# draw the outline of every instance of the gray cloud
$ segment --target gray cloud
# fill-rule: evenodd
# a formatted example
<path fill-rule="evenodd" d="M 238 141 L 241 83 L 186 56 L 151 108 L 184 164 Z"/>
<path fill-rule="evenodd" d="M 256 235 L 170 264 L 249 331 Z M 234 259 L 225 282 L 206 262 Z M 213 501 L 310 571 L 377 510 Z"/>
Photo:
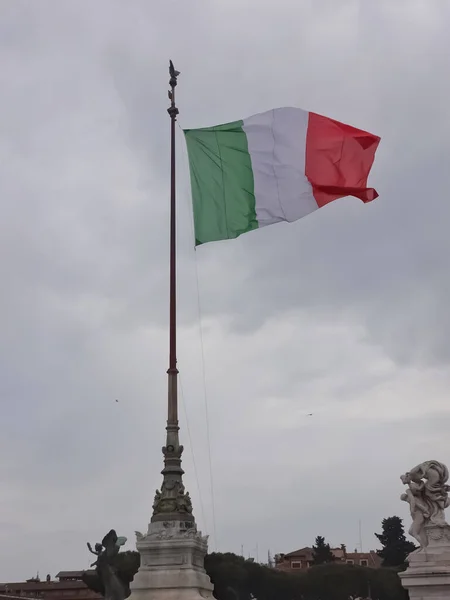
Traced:
<path fill-rule="evenodd" d="M 178 93 L 181 127 L 201 126 L 241 118 L 273 106 L 298 105 L 372 131 L 383 137 L 371 179 L 381 198 L 366 207 L 354 199 L 343 199 L 297 223 L 270 227 L 227 243 L 208 244 L 194 251 L 186 153 L 178 130 L 179 320 L 182 431 L 186 477 L 200 525 L 211 534 L 211 549 L 251 552 L 288 551 L 311 542 L 317 533 L 353 547 L 358 541 L 358 519 L 362 519 L 365 548 L 372 546 L 382 518 L 396 513 L 408 519 L 407 507 L 401 503 L 399 473 L 430 456 L 447 461 L 449 354 L 448 190 L 449 86 L 446 76 L 449 45 L 445 24 L 450 9 L 435 1 L 293 3 L 192 1 L 183 3 L 99 0 L 86 8 L 81 2 L 1 2 L 0 195 L 2 202 L 0 275 L 2 279 L 0 352 L 2 516 L 1 580 L 10 580 L 89 565 L 84 542 L 96 540 L 112 525 L 128 536 L 147 525 L 155 486 L 159 486 L 166 396 L 168 289 L 168 171 L 167 62 L 170 57 L 182 72 Z M 202 325 L 217 523 L 213 526 L 208 459 L 199 317 Z"/>

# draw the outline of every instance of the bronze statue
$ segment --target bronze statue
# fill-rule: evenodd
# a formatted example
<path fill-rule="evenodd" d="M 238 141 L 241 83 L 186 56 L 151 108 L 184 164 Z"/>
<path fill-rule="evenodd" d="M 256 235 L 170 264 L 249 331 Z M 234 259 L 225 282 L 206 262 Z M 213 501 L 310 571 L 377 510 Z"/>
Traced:
<path fill-rule="evenodd" d="M 124 600 L 130 595 L 130 591 L 124 584 L 118 576 L 114 564 L 114 560 L 119 552 L 121 546 L 125 544 L 127 538 L 118 536 L 113 528 L 103 539 L 101 543 L 96 543 L 94 551 L 89 541 L 87 544 L 89 551 L 93 554 L 97 556 L 97 560 L 90 567 L 96 567 L 96 571 L 104 589 L 104 596 L 105 600 Z"/>

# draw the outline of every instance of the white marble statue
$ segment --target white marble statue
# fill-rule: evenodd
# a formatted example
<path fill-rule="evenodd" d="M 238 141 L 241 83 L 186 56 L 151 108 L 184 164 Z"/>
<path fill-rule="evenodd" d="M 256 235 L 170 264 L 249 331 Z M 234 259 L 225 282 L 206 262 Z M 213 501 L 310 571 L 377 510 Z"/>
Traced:
<path fill-rule="evenodd" d="M 428 540 L 425 529 L 427 525 L 448 526 L 445 519 L 445 510 L 450 504 L 448 493 L 450 486 L 446 485 L 449 475 L 447 467 L 443 464 L 436 461 L 427 461 L 420 464 L 401 476 L 401 480 L 408 487 L 405 493 L 401 495 L 401 500 L 408 502 L 410 506 L 412 524 L 408 533 L 419 542 L 421 548 L 428 547 Z"/>

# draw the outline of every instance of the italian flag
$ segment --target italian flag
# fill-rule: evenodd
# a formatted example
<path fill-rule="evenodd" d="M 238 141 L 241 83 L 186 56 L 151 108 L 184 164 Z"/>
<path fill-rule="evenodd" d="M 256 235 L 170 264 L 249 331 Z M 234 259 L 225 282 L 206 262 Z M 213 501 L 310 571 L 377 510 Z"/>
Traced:
<path fill-rule="evenodd" d="M 292 222 L 340 197 L 354 196 L 367 203 L 379 196 L 374 189 L 367 187 L 367 181 L 380 138 L 374 135 L 317 114 L 296 108 L 278 108 L 238 121 L 212 127 L 184 130 L 189 160 L 193 203 L 196 246 L 211 241 L 235 238 L 246 232 L 282 221 Z"/>

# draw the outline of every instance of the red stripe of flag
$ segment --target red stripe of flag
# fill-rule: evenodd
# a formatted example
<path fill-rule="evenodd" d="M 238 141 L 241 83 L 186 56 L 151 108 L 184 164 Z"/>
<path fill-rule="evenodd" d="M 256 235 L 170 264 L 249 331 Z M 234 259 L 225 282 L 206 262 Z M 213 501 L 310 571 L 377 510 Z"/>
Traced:
<path fill-rule="evenodd" d="M 367 187 L 367 181 L 375 157 L 375 153 L 380 141 L 380 137 L 328 118 L 310 112 L 307 132 L 305 173 L 312 186 L 315 199 L 319 207 L 345 196 L 354 196 L 367 203 L 379 196 L 375 189 Z"/>

